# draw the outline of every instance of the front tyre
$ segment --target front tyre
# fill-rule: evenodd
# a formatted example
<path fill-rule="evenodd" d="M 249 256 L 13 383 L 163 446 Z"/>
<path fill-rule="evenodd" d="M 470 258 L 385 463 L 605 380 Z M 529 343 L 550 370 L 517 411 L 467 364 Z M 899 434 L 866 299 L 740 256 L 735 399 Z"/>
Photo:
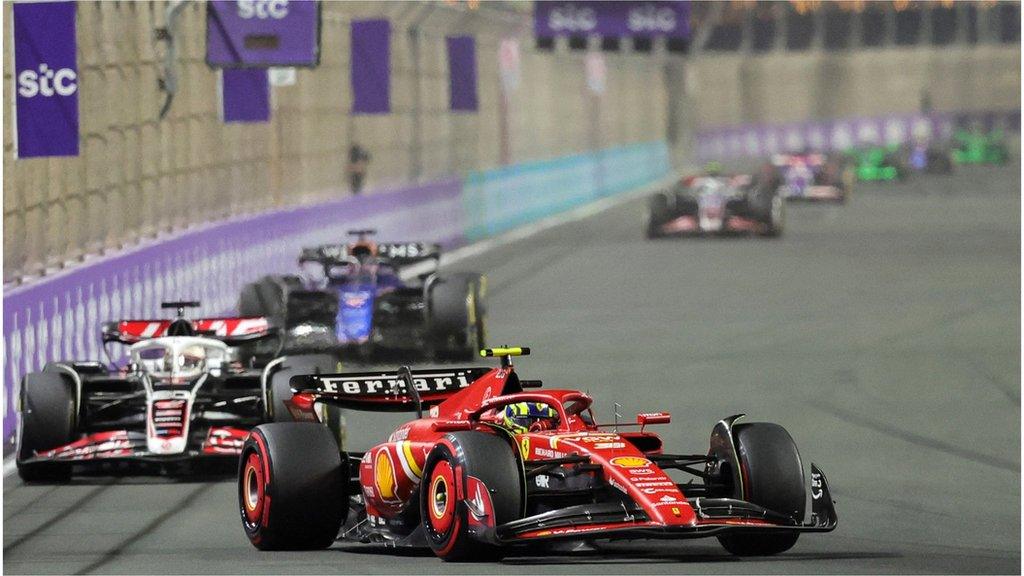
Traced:
<path fill-rule="evenodd" d="M 668 194 L 660 193 L 650 197 L 648 204 L 648 212 L 645 229 L 645 234 L 648 239 L 656 239 L 664 236 L 661 228 L 663 224 L 669 220 L 671 212 Z"/>
<path fill-rule="evenodd" d="M 793 519 L 798 524 L 803 522 L 806 504 L 806 493 L 802 463 L 795 444 L 787 431 L 777 424 L 765 423 L 744 423 L 733 426 L 733 435 L 743 479 L 741 498 Z M 727 551 L 738 556 L 761 556 L 778 554 L 792 548 L 799 536 L 799 532 L 759 533 L 732 532 L 718 536 L 718 540 Z"/>
<path fill-rule="evenodd" d="M 238 490 L 239 509 L 244 530 L 251 543 L 260 550 L 306 550 L 327 548 L 333 543 L 346 518 L 348 510 L 348 483 L 347 458 L 343 458 L 330 431 L 319 423 L 295 423 L 265 424 L 254 428 L 243 446 L 239 467 Z"/>
<path fill-rule="evenodd" d="M 503 547 L 479 540 L 474 537 L 474 530 L 486 520 L 492 528 L 521 517 L 524 486 L 523 471 L 510 444 L 496 435 L 480 432 L 456 432 L 448 435 L 431 451 L 425 463 L 420 502 L 421 520 L 429 546 L 437 556 L 447 561 L 492 561 L 500 559 L 504 553 Z M 481 507 L 487 509 L 482 521 L 472 511 Z"/>
<path fill-rule="evenodd" d="M 769 201 L 766 226 L 763 236 L 770 237 L 777 237 L 781 236 L 784 229 L 785 221 L 785 208 L 783 199 L 779 194 L 774 194 Z"/>
<path fill-rule="evenodd" d="M 21 419 L 18 435 L 16 464 L 20 478 L 25 482 L 65 482 L 71 478 L 71 464 L 67 462 L 29 462 L 37 453 L 65 445 L 73 441 L 77 427 L 75 388 L 69 378 L 56 370 L 26 374 L 22 382 L 21 397 Z"/>

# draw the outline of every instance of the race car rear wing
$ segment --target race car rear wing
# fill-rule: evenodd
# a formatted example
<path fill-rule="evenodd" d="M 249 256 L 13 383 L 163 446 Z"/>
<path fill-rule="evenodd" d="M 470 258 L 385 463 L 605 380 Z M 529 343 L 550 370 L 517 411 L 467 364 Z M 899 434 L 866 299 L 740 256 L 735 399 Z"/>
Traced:
<path fill-rule="evenodd" d="M 416 242 L 394 242 L 390 243 L 380 242 L 375 244 L 377 258 L 388 265 L 398 268 L 430 260 L 439 261 L 441 254 L 441 248 L 439 244 Z M 307 262 L 317 262 L 325 266 L 340 265 L 349 262 L 350 254 L 350 244 L 328 244 L 314 247 L 303 248 L 299 260 L 300 264 Z"/>
<path fill-rule="evenodd" d="M 227 317 L 225 318 L 206 318 L 183 321 L 190 322 L 197 336 L 204 336 L 220 340 L 231 346 L 253 341 L 275 334 L 277 330 L 270 326 L 266 317 Z M 172 323 L 183 319 L 128 320 L 124 320 L 104 323 L 102 327 L 102 339 L 104 343 L 114 342 L 129 345 L 144 340 L 166 336 Z"/>
<path fill-rule="evenodd" d="M 296 375 L 291 378 L 290 385 L 296 395 L 308 395 L 320 400 L 349 409 L 368 411 L 394 411 L 398 412 L 415 411 L 438 404 L 465 388 L 489 372 L 492 368 L 480 367 L 446 368 L 411 370 L 403 368 L 396 372 L 372 372 L 306 375 Z"/>

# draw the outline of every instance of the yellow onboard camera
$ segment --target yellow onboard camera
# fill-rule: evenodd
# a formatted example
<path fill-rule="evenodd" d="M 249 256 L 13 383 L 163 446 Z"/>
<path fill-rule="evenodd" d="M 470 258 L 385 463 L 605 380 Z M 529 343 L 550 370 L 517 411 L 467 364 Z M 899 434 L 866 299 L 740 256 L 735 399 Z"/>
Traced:
<path fill-rule="evenodd" d="M 500 347 L 496 348 L 492 348 L 482 349 L 480 352 L 481 357 L 517 356 L 521 356 L 530 355 L 530 348 L 526 347 Z"/>

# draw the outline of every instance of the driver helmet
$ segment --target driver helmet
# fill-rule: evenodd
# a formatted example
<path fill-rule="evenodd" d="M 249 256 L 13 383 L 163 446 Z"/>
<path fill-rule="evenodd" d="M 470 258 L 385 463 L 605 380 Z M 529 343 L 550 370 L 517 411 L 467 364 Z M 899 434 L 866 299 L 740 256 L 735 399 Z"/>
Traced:
<path fill-rule="evenodd" d="M 722 166 L 720 162 L 714 161 L 709 161 L 705 166 L 705 173 L 709 176 L 717 176 L 721 175 L 722 171 Z"/>
<path fill-rule="evenodd" d="M 349 255 L 357 259 L 360 263 L 364 263 L 368 260 L 377 255 L 377 247 L 376 243 L 364 240 L 351 244 L 349 248 Z"/>
<path fill-rule="evenodd" d="M 503 411 L 502 425 L 511 432 L 521 434 L 530 431 L 540 431 L 554 429 L 558 416 L 557 411 L 545 403 L 525 401 L 507 405 Z"/>
<path fill-rule="evenodd" d="M 205 348 L 200 345 L 194 345 L 184 348 L 178 355 L 165 355 L 165 363 L 170 362 L 175 364 L 175 366 L 165 366 L 167 372 L 179 378 L 190 378 L 200 375 L 204 371 L 207 353 Z"/>

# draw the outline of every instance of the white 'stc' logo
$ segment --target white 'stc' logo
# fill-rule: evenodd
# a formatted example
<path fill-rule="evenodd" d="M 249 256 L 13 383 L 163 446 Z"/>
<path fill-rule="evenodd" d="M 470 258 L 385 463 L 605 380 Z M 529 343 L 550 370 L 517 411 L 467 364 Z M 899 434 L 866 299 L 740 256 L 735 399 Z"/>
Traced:
<path fill-rule="evenodd" d="M 549 27 L 555 31 L 563 30 L 570 31 L 589 31 L 594 29 L 597 25 L 597 17 L 595 12 L 592 8 L 586 7 L 578 8 L 570 4 L 554 8 L 549 15 Z"/>
<path fill-rule="evenodd" d="M 250 19 L 254 17 L 261 20 L 269 18 L 276 19 L 282 19 L 286 17 L 288 13 L 288 0 L 237 0 L 238 16 L 244 19 Z"/>
<path fill-rule="evenodd" d="M 38 71 L 32 70 L 24 70 L 18 76 L 18 94 L 23 97 L 30 98 L 40 94 L 45 97 L 50 97 L 55 95 L 64 96 L 69 96 L 75 93 L 77 89 L 77 75 L 75 71 L 69 68 L 54 70 L 45 64 L 41 64 Z"/>
<path fill-rule="evenodd" d="M 676 19 L 674 11 L 670 8 L 665 7 L 659 8 L 653 5 L 648 4 L 637 8 L 631 9 L 628 15 L 628 28 L 634 32 L 648 31 L 661 32 L 670 32 L 674 30 L 676 26 Z"/>

